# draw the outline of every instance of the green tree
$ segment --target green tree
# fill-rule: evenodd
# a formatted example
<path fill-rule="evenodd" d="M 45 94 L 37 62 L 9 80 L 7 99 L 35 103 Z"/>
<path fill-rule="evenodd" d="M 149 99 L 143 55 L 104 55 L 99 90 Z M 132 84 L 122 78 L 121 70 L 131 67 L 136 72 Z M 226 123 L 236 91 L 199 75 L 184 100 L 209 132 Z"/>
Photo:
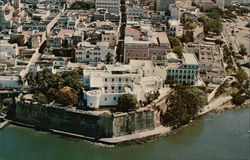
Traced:
<path fill-rule="evenodd" d="M 31 86 L 31 89 L 33 89 L 35 84 L 34 74 L 31 72 L 29 72 L 25 75 L 24 80 L 25 78 L 25 82 L 29 83 L 27 84 Z"/>
<path fill-rule="evenodd" d="M 160 95 L 159 91 L 153 91 L 155 92 L 151 92 L 146 95 L 146 104 L 150 104 L 151 103 L 155 100 L 158 99 L 158 98 Z"/>
<path fill-rule="evenodd" d="M 58 91 L 55 95 L 55 101 L 58 103 L 66 105 L 76 105 L 78 102 L 78 96 L 76 91 L 73 88 L 66 86 L 64 87 Z"/>
<path fill-rule="evenodd" d="M 232 97 L 232 103 L 236 105 L 236 106 L 240 106 L 242 104 L 248 99 L 247 95 L 242 95 L 239 93 L 234 94 L 232 95 L 233 99 Z"/>
<path fill-rule="evenodd" d="M 106 55 L 106 64 L 112 64 L 113 62 L 113 54 L 109 53 Z"/>
<path fill-rule="evenodd" d="M 219 39 L 217 39 L 216 38 L 215 43 L 221 46 L 224 44 L 224 41 Z"/>
<path fill-rule="evenodd" d="M 20 46 L 24 46 L 24 36 L 22 35 L 18 35 L 20 36 L 15 36 L 10 38 L 9 43 L 14 44 L 12 43 L 16 43 Z"/>
<path fill-rule="evenodd" d="M 88 3 L 80 1 L 73 3 L 70 8 L 70 9 L 77 10 L 81 9 L 86 10 L 88 10 L 95 7 L 93 4 Z"/>
<path fill-rule="evenodd" d="M 168 107 L 166 113 L 163 117 L 166 123 L 170 123 L 170 124 L 179 126 L 187 123 L 192 119 L 193 119 L 200 109 L 206 104 L 207 104 L 207 97 L 206 93 L 199 89 L 195 87 L 177 87 L 176 90 L 172 91 L 168 96 L 166 100 L 166 104 Z"/>
<path fill-rule="evenodd" d="M 44 94 L 40 92 L 36 92 L 33 97 L 38 103 L 44 104 L 48 103 L 48 99 L 47 98 Z"/>
<path fill-rule="evenodd" d="M 80 90 L 82 86 L 82 84 L 80 82 L 81 76 L 80 76 L 78 71 L 65 71 L 67 72 L 63 72 L 62 76 L 61 76 L 64 81 L 64 85 L 63 83 L 64 86 L 68 86 L 74 89 L 79 92 L 80 92 Z"/>
<path fill-rule="evenodd" d="M 197 25 L 196 22 L 191 21 L 187 21 L 185 24 L 184 28 L 187 29 L 191 30 L 195 28 L 196 28 Z"/>
<path fill-rule="evenodd" d="M 180 55 L 181 54 L 183 50 L 183 46 L 181 42 L 178 38 L 170 36 L 169 38 L 170 44 L 172 48 L 173 52 L 178 54 L 179 57 Z"/>
<path fill-rule="evenodd" d="M 138 103 L 135 97 L 136 96 L 131 95 L 133 94 L 128 93 L 126 94 L 125 94 L 119 97 L 118 99 L 118 103 L 117 110 L 120 111 L 126 112 L 132 110 L 134 110 L 138 108 Z"/>
<path fill-rule="evenodd" d="M 22 87 L 24 83 L 23 79 L 19 74 L 18 78 L 18 82 L 17 80 L 18 85 L 20 85 Z"/>

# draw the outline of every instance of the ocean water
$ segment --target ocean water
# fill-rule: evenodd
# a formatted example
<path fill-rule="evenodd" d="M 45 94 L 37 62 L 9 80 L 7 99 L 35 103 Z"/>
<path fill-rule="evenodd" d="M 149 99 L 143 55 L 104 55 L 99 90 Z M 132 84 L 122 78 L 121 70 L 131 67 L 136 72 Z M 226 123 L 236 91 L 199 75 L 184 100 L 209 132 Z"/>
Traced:
<path fill-rule="evenodd" d="M 208 115 L 197 120 L 196 120 L 188 126 L 177 130 L 173 134 L 153 140 L 143 144 L 123 146 L 119 147 L 105 147 L 87 142 L 83 140 L 64 137 L 44 132 L 36 131 L 32 129 L 14 126 L 10 126 L 0 131 L 0 159 L 3 160 L 169 160 L 237 160 L 246 160 L 250 159 L 250 135 L 248 131 L 250 127 L 250 108 L 241 109 Z"/>

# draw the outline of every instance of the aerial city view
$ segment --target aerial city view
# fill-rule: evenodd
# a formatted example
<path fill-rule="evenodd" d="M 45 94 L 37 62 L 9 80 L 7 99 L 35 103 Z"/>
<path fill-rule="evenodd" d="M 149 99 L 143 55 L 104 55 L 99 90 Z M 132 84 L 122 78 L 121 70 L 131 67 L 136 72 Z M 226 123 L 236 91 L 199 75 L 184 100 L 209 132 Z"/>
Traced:
<path fill-rule="evenodd" d="M 250 160 L 250 0 L 0 0 L 0 160 L 163 160 Z"/>

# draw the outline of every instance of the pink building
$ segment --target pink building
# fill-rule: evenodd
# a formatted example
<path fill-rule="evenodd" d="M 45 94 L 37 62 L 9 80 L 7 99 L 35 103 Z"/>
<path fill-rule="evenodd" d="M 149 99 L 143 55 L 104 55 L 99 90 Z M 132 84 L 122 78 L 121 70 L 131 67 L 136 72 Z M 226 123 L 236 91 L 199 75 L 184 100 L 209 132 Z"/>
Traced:
<path fill-rule="evenodd" d="M 160 60 L 164 60 L 165 57 L 168 52 L 171 52 L 171 49 L 169 41 L 166 33 L 164 32 L 154 32 L 149 30 L 145 32 L 146 31 L 143 32 L 137 29 L 131 28 L 126 28 L 125 44 L 124 51 L 124 62 L 126 63 L 130 61 L 128 60 L 151 60 L 155 61 Z"/>

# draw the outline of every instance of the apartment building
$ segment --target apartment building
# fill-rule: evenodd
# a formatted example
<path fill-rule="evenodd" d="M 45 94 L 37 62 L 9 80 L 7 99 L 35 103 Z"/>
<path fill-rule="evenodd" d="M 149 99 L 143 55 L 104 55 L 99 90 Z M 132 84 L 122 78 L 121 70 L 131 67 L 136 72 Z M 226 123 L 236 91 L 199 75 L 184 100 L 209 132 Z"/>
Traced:
<path fill-rule="evenodd" d="M 95 5 L 96 3 L 96 9 L 101 8 L 108 9 L 109 12 L 114 13 L 120 13 L 120 0 L 96 0 Z"/>
<path fill-rule="evenodd" d="M 170 63 L 172 64 L 168 66 L 166 72 L 167 70 L 167 78 L 170 79 L 174 80 L 177 83 L 192 85 L 198 85 L 198 80 L 200 75 L 199 71 L 200 69 L 199 65 L 200 66 L 199 62 L 195 54 L 193 53 L 182 53 L 182 63 Z M 175 57 L 177 57 L 176 55 Z"/>

